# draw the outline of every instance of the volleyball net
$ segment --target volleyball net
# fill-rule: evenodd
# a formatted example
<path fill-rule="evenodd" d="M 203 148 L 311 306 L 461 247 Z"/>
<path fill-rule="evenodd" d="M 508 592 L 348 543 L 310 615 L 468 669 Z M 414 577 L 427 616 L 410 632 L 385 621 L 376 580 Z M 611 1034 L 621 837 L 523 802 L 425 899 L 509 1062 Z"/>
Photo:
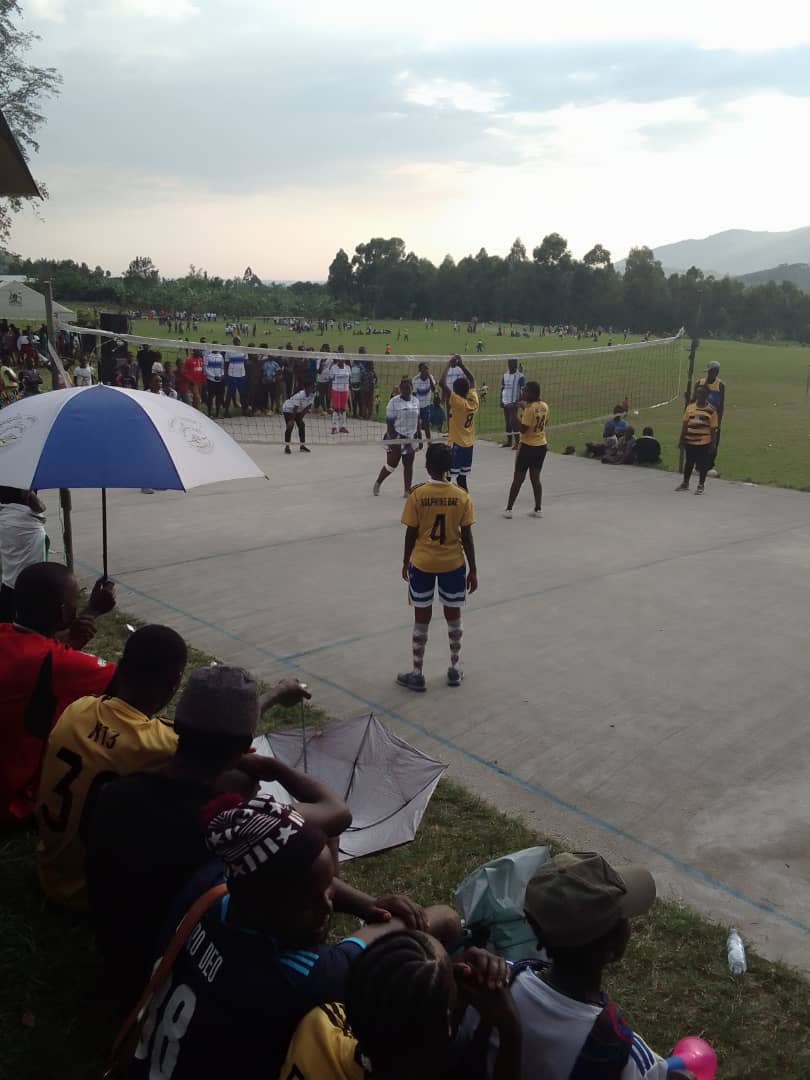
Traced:
<path fill-rule="evenodd" d="M 93 333 L 101 340 L 100 377 L 113 372 L 127 356 L 146 373 L 156 361 L 162 365 L 166 384 L 173 385 L 178 367 L 192 351 L 244 354 L 245 377 L 231 388 L 226 374 L 220 402 L 207 402 L 204 384 L 200 409 L 208 409 L 240 443 L 282 443 L 285 427 L 282 411 L 284 402 L 307 383 L 315 383 L 315 400 L 305 419 L 307 443 L 333 445 L 379 441 L 385 430 L 386 405 L 404 376 L 413 378 L 424 363 L 438 384 L 450 358 L 448 354 L 428 355 L 405 353 L 343 353 L 256 347 L 126 334 L 70 326 L 65 329 L 81 335 L 84 344 Z M 688 344 L 682 331 L 673 336 L 632 343 L 529 352 L 462 355 L 463 363 L 473 374 L 481 403 L 476 425 L 479 436 L 494 435 L 505 430 L 500 385 L 511 356 L 526 379 L 539 382 L 543 399 L 549 403 L 552 430 L 581 424 L 608 416 L 616 404 L 626 402 L 630 412 L 657 408 L 672 402 L 683 391 Z M 327 371 L 340 356 L 352 370 L 345 418 L 333 412 L 330 381 L 317 379 L 322 367 Z M 433 432 L 447 432 L 446 406 L 440 391 L 431 402 Z M 192 394 L 181 386 L 177 390 L 191 403 Z"/>

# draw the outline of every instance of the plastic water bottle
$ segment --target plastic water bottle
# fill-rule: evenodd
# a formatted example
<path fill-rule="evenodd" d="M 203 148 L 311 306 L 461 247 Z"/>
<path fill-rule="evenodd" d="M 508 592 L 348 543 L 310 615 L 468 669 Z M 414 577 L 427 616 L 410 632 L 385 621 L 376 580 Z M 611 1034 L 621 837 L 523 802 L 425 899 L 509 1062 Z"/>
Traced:
<path fill-rule="evenodd" d="M 736 975 L 740 975 L 746 972 L 747 968 L 745 949 L 742 939 L 737 929 L 732 927 L 729 932 L 727 942 L 727 955 L 729 968 L 732 974 Z"/>

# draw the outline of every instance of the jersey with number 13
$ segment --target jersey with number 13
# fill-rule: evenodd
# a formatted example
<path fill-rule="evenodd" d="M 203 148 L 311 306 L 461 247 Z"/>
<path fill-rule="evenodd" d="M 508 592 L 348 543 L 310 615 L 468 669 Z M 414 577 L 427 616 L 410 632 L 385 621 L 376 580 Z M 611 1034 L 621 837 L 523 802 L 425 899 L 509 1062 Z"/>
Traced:
<path fill-rule="evenodd" d="M 462 527 L 474 525 L 474 512 L 470 494 L 451 482 L 431 481 L 416 486 L 408 496 L 401 519 L 402 524 L 418 529 L 417 540 L 411 556 L 411 564 L 428 574 L 455 570 L 465 561 L 461 538 Z"/>

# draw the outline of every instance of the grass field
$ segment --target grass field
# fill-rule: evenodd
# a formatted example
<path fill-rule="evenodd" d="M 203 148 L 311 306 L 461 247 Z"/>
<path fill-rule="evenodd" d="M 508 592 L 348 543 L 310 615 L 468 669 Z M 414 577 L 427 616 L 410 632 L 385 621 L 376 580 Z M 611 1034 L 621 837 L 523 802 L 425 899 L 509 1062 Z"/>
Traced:
<path fill-rule="evenodd" d="M 630 1020 L 654 1047 L 665 1054 L 684 1033 L 700 1033 L 715 1045 L 720 1061 L 719 1080 L 741 1080 L 748 1077 L 804 1080 L 810 1073 L 810 1042 L 806 1020 L 810 1004 L 810 983 L 781 965 L 769 963 L 749 952 L 749 972 L 738 980 L 729 975 L 725 959 L 725 928 L 713 925 L 675 901 L 659 901 L 650 916 L 638 922 L 626 959 L 609 977 L 609 989 Z M 47 907 L 41 896 L 33 869 L 33 835 L 27 832 L 0 837 L 0 962 L 5 973 L 0 990 L 0 1080 L 88 1080 L 98 1075 L 113 1035 L 114 1019 L 101 979 L 89 926 L 83 918 Z M 454 783 L 441 781 L 413 844 L 345 865 L 345 879 L 369 892 L 406 891 L 422 902 L 452 902 L 455 887 L 469 871 L 489 858 L 543 841 L 520 820 L 502 815 Z M 110 659 L 119 653 L 126 635 L 125 618 L 117 613 L 101 621 L 102 630 L 92 647 Z M 210 657 L 193 650 L 191 667 L 209 663 Z M 272 717 L 271 724 L 297 719 L 296 713 Z M 313 723 L 327 720 L 315 707 L 308 712 Z M 345 921 L 337 928 L 344 932 L 351 924 Z"/>
<path fill-rule="evenodd" d="M 700 373 L 711 358 L 719 361 L 726 386 L 726 407 L 718 466 L 721 476 L 736 480 L 810 490 L 810 406 L 807 395 L 810 355 L 809 348 L 790 344 L 767 345 L 708 340 L 701 343 L 695 366 Z M 677 346 L 677 356 L 663 360 L 659 353 L 649 353 L 651 365 L 668 364 L 666 375 L 658 370 L 647 379 L 636 354 L 625 354 L 627 362 L 610 355 L 602 365 L 576 358 L 578 379 L 562 376 L 565 360 L 534 361 L 527 374 L 539 378 L 551 409 L 550 446 L 556 452 L 571 444 L 581 453 L 585 442 L 601 436 L 601 422 L 562 423 L 572 416 L 607 416 L 617 398 L 628 392 L 631 409 L 640 413 L 629 418 L 639 432 L 644 425 L 652 425 L 663 447 L 663 467 L 677 469 L 681 397 L 664 407 L 651 410 L 643 406 L 659 399 L 662 386 L 669 395 L 679 382 L 674 372 L 685 370 L 686 340 Z M 427 331 L 422 324 L 392 322 L 393 335 L 327 334 L 333 349 L 342 342 L 348 352 L 363 344 L 369 352 L 381 350 L 390 341 L 393 356 L 448 355 L 466 345 L 474 352 L 476 336 L 454 332 L 446 321 Z M 480 330 L 486 352 L 507 355 L 588 347 L 592 342 L 539 336 L 536 332 L 527 338 L 497 337 L 494 325 Z M 503 365 L 492 363 L 485 370 L 490 392 L 478 426 L 480 435 L 496 437 L 503 427 L 496 393 Z M 283 346 L 288 342 L 320 347 L 323 337 L 316 333 L 293 335 L 283 328 L 264 328 L 259 319 L 255 344 L 266 341 L 269 346 Z M 148 320 L 137 320 L 132 332 L 169 337 L 168 329 Z M 224 323 L 212 323 L 199 330 L 210 340 L 225 341 Z M 392 365 L 392 386 L 403 372 L 398 365 Z M 409 342 L 395 339 L 408 328 Z M 383 376 L 380 380 L 386 399 L 389 391 Z M 566 399 L 555 401 L 553 387 Z M 634 398 L 634 387 L 645 397 Z M 608 335 L 603 335 L 599 344 L 606 345 Z"/>

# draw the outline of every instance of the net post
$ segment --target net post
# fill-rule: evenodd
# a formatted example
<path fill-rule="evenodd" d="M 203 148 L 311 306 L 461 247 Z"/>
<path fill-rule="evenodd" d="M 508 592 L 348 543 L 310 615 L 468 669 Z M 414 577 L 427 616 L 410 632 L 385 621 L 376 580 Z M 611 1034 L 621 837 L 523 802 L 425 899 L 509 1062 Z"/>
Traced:
<path fill-rule="evenodd" d="M 697 293 L 698 297 L 688 360 L 687 380 L 684 392 L 684 409 L 690 402 L 692 394 L 692 382 L 694 373 L 696 353 L 700 343 L 699 335 L 702 310 L 703 290 L 699 289 Z M 679 472 L 683 472 L 684 458 L 684 452 L 683 447 L 679 447 Z"/>

